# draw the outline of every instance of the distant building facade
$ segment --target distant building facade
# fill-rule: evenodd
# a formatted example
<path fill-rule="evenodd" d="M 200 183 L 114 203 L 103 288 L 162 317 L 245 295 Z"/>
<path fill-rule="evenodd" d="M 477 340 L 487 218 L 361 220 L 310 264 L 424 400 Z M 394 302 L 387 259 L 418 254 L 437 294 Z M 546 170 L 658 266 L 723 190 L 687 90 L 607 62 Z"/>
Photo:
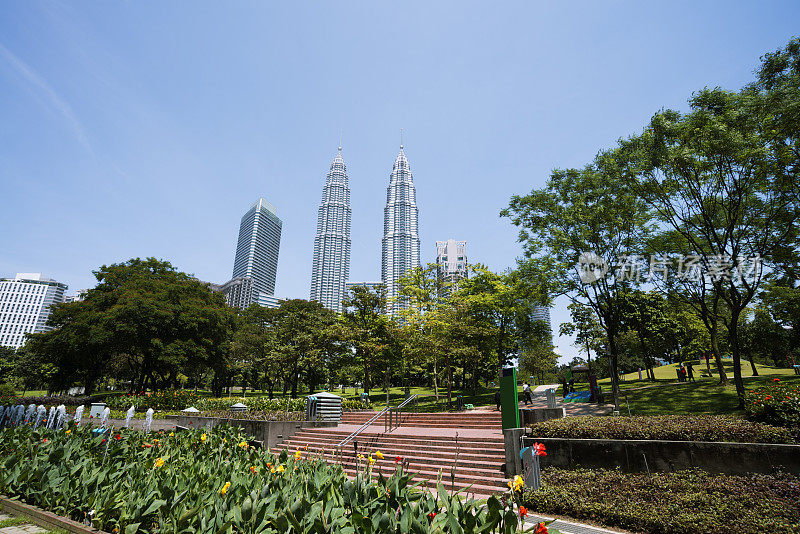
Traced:
<path fill-rule="evenodd" d="M 64 300 L 65 303 L 84 301 L 85 297 L 88 292 L 87 288 L 82 290 L 78 290 L 75 294 L 69 295 L 65 295 Z"/>
<path fill-rule="evenodd" d="M 257 301 L 263 296 L 274 296 L 282 227 L 282 221 L 277 215 L 276 208 L 264 199 L 260 197 L 242 217 L 240 227 L 232 277 L 232 281 L 238 278 L 250 278 L 252 282 L 253 300 Z"/>
<path fill-rule="evenodd" d="M 468 268 L 466 250 L 466 241 L 457 241 L 453 239 L 445 241 L 436 241 L 436 247 L 437 251 L 436 262 L 442 284 L 442 288 L 440 291 L 440 297 L 445 298 L 449 297 L 451 293 L 457 289 L 459 280 L 467 278 L 468 274 Z"/>
<path fill-rule="evenodd" d="M 384 235 L 382 241 L 382 282 L 386 288 L 389 305 L 387 310 L 391 315 L 408 306 L 399 296 L 397 281 L 412 269 L 420 266 L 420 244 L 418 226 L 418 209 L 416 201 L 416 192 L 410 167 L 401 145 L 399 153 L 395 161 L 387 190 L 387 199 L 384 211 Z"/>
<path fill-rule="evenodd" d="M 342 301 L 346 296 L 346 282 L 349 276 L 351 241 L 350 234 L 351 222 L 350 192 L 345 163 L 341 156 L 341 145 L 327 175 L 318 212 L 317 228 L 314 243 L 310 296 L 310 300 L 319 302 L 325 307 L 337 312 L 342 310 Z"/>
<path fill-rule="evenodd" d="M 552 337 L 552 330 L 550 312 L 550 306 L 534 306 L 532 314 L 532 319 L 536 321 L 542 321 L 546 323 L 549 331 L 550 331 Z"/>
<path fill-rule="evenodd" d="M 0 345 L 17 349 L 25 344 L 25 333 L 36 333 L 48 331 L 52 328 L 46 324 L 51 312 L 51 306 L 64 302 L 67 285 L 45 277 L 40 273 L 17 273 L 14 278 L 6 278 L 0 279 Z"/>

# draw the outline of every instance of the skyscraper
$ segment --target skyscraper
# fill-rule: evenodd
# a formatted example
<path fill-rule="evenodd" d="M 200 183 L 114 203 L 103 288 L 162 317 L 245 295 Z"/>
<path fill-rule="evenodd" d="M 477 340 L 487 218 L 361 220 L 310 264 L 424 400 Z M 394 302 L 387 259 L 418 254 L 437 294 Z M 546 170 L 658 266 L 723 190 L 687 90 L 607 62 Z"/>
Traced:
<path fill-rule="evenodd" d="M 64 302 L 64 294 L 68 285 L 43 277 L 41 273 L 17 273 L 14 278 L 6 278 L 0 279 L 0 345 L 16 349 L 25 344 L 25 333 L 36 333 L 48 331 L 52 328 L 45 324 L 51 312 L 51 305 Z"/>
<path fill-rule="evenodd" d="M 350 234 L 351 222 L 350 193 L 345 163 L 341 155 L 341 145 L 327 175 L 318 212 L 318 219 L 315 239 L 310 294 L 310 300 L 317 301 L 327 308 L 339 312 L 343 309 L 341 303 L 345 295 L 345 287 L 349 274 L 351 242 Z"/>
<path fill-rule="evenodd" d="M 420 266 L 420 242 L 418 232 L 418 212 L 415 189 L 409 164 L 403 151 L 403 144 L 395 161 L 387 190 L 387 200 L 384 212 L 384 236 L 382 240 L 382 281 L 387 291 L 387 297 L 390 303 L 388 313 L 393 314 L 407 306 L 398 296 L 397 280 L 414 268 Z"/>
<path fill-rule="evenodd" d="M 241 220 L 232 278 L 252 278 L 252 302 L 258 302 L 274 295 L 281 235 L 282 221 L 277 216 L 275 207 L 261 197 L 244 215 Z"/>
<path fill-rule="evenodd" d="M 456 241 L 450 238 L 448 241 L 436 241 L 437 255 L 436 262 L 443 285 L 439 295 L 444 298 L 449 297 L 450 293 L 456 289 L 459 280 L 467 277 L 467 270 L 466 241 Z"/>

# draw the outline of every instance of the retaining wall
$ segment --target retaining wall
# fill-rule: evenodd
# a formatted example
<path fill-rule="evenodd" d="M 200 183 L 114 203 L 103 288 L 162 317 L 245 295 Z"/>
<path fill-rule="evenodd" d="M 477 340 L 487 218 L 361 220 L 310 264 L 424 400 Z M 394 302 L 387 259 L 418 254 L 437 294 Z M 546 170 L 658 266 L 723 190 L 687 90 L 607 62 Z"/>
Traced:
<path fill-rule="evenodd" d="M 227 424 L 241 428 L 246 433 L 254 436 L 256 440 L 260 441 L 268 448 L 272 448 L 304 428 L 315 427 L 336 427 L 338 422 L 316 421 L 272 421 L 236 419 L 179 415 L 168 416 L 164 420 L 171 426 L 180 426 L 186 428 L 212 428 L 219 424 Z"/>
<path fill-rule="evenodd" d="M 770 474 L 779 471 L 800 475 L 800 445 L 749 443 L 672 441 L 660 440 L 619 440 L 597 439 L 547 438 L 524 437 L 524 446 L 529 446 L 536 442 L 545 443 L 547 455 L 541 459 L 542 469 L 550 466 L 564 468 L 618 468 L 630 472 L 643 472 L 648 471 L 669 472 L 692 468 L 699 468 L 712 473 L 733 474 L 761 473 Z"/>

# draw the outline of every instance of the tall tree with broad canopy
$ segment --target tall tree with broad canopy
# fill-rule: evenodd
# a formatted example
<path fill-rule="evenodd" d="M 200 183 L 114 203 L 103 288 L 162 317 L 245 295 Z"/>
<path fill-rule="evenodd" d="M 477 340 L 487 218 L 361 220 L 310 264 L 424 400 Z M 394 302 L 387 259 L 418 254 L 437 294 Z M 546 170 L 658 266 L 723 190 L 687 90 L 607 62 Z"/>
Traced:
<path fill-rule="evenodd" d="M 608 339 L 614 406 L 619 409 L 619 375 L 617 367 L 618 351 L 615 339 L 622 329 L 621 295 L 639 282 L 624 267 L 613 269 L 620 259 L 638 253 L 651 232 L 650 213 L 641 198 L 632 190 L 630 183 L 635 177 L 630 164 L 618 151 L 601 152 L 591 164 L 581 169 L 554 170 L 544 188 L 536 190 L 525 196 L 513 196 L 507 209 L 500 212 L 520 228 L 519 238 L 528 257 L 550 262 L 549 279 L 562 282 L 561 292 L 593 309 Z"/>
<path fill-rule="evenodd" d="M 222 295 L 212 292 L 207 285 L 187 274 L 177 271 L 169 262 L 150 258 L 144 260 L 137 258 L 123 263 L 104 266 L 94 272 L 98 285 L 88 291 L 84 300 L 55 306 L 48 322 L 54 330 L 30 336 L 28 349 L 55 364 L 58 370 L 53 378 L 53 389 L 67 389 L 75 380 L 84 383 L 87 393 L 92 391 L 98 379 L 106 373 L 118 375 L 127 371 L 131 380 L 131 390 L 141 391 L 147 387 L 168 386 L 174 385 L 181 371 L 191 366 L 204 366 L 223 373 L 230 337 L 234 323 L 234 313 L 225 303 Z M 109 365 L 115 355 L 125 362 L 128 369 L 110 369 Z"/>
<path fill-rule="evenodd" d="M 379 363 L 380 356 L 388 347 L 388 319 L 385 315 L 387 300 L 385 287 L 381 285 L 374 288 L 363 286 L 352 286 L 347 296 L 342 303 L 343 309 L 337 329 L 339 339 L 353 349 L 352 360 L 361 365 L 363 372 L 363 388 L 365 393 L 369 393 L 371 388 L 373 375 Z"/>
<path fill-rule="evenodd" d="M 772 263 L 778 254 L 785 255 L 796 239 L 796 224 L 800 214 L 795 177 L 788 173 L 782 159 L 787 153 L 772 142 L 773 132 L 768 129 L 762 102 L 766 96 L 756 91 L 730 92 L 719 89 L 706 89 L 696 94 L 690 101 L 692 111 L 685 115 L 671 110 L 656 114 L 643 134 L 622 143 L 623 150 L 638 154 L 642 167 L 641 193 L 662 222 L 682 237 L 710 280 L 714 290 L 725 303 L 728 313 L 720 315 L 726 327 L 733 360 L 734 380 L 741 408 L 745 392 L 741 374 L 741 344 L 739 326 L 742 315 L 759 291 L 764 271 L 763 266 Z"/>

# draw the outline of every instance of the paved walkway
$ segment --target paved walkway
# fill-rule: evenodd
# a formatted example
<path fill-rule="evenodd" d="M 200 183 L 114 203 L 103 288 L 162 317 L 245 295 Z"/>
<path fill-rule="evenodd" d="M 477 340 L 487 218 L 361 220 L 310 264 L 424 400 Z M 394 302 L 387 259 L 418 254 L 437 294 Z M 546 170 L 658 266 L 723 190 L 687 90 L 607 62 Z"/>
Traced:
<path fill-rule="evenodd" d="M 48 532 L 46 529 L 34 524 L 28 522 L 24 522 L 13 526 L 0 527 L 0 534 L 39 534 Z M 0 512 L 0 525 L 14 518 L 13 516 Z"/>
<path fill-rule="evenodd" d="M 547 525 L 549 529 L 556 529 L 561 534 L 618 534 L 624 532 L 619 530 L 612 530 L 564 520 L 558 519 Z M 526 516 L 526 528 L 529 528 L 529 525 L 535 525 L 539 523 L 554 520 L 550 517 L 532 515 Z"/>
<path fill-rule="evenodd" d="M 603 416 L 610 415 L 613 410 L 613 405 L 601 405 L 590 403 L 565 403 L 557 401 L 556 406 L 566 408 L 567 416 L 577 416 L 582 415 Z M 528 407 L 537 408 L 546 408 L 547 406 L 545 397 L 534 396 L 531 403 Z M 526 407 L 524 402 L 520 402 L 520 408 Z"/>

